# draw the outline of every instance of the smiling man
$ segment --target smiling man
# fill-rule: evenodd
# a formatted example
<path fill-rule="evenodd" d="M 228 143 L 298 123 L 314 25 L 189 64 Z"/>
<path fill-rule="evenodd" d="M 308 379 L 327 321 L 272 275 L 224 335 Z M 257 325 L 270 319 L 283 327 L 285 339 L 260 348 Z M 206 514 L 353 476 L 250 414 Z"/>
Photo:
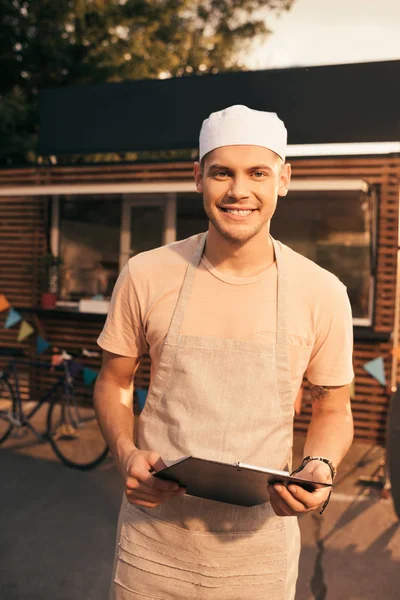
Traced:
<path fill-rule="evenodd" d="M 352 315 L 345 287 L 335 276 L 270 236 L 270 224 L 279 198 L 287 195 L 291 173 L 290 165 L 285 163 L 286 129 L 276 114 L 234 105 L 205 119 L 200 134 L 200 162 L 194 165 L 195 182 L 209 220 L 208 232 L 131 258 L 116 283 L 107 323 L 98 341 L 104 352 L 103 366 L 96 383 L 95 402 L 99 422 L 121 474 L 125 492 L 120 514 L 111 599 L 145 598 L 251 600 L 294 600 L 300 547 L 297 516 L 309 511 L 323 511 L 330 496 L 325 488 L 310 493 L 297 486 L 270 488 L 270 502 L 247 508 L 191 497 L 175 484 L 160 480 L 151 475 L 168 461 L 189 455 L 225 462 L 241 461 L 275 469 L 291 469 L 294 402 L 306 373 L 313 398 L 313 411 L 304 449 L 304 460 L 296 469 L 304 479 L 332 482 L 338 465 L 350 445 L 353 435 L 349 388 L 354 375 L 352 365 Z M 132 410 L 132 380 L 138 361 L 148 351 L 152 359 L 151 383 L 144 411 L 134 425 Z"/>

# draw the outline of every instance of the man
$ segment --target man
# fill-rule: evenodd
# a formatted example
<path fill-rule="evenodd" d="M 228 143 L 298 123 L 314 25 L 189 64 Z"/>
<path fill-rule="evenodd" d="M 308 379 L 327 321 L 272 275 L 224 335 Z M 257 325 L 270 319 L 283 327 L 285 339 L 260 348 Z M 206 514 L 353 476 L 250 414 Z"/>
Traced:
<path fill-rule="evenodd" d="M 353 378 L 351 310 L 345 287 L 336 277 L 270 236 L 270 223 L 279 197 L 288 193 L 291 170 L 285 159 L 287 131 L 277 115 L 234 105 L 205 119 L 200 134 L 200 162 L 194 165 L 195 182 L 209 220 L 209 232 L 133 257 L 122 271 L 114 291 L 110 312 L 99 342 L 104 351 L 103 367 L 96 383 L 95 402 L 99 422 L 123 478 L 125 493 L 118 526 L 118 541 L 111 596 L 118 599 L 161 598 L 181 599 L 292 600 L 295 594 L 300 543 L 297 516 L 327 506 L 327 488 L 310 493 L 297 486 L 276 485 L 270 489 L 270 502 L 247 508 L 191 497 L 175 484 L 160 480 L 151 474 L 164 466 L 163 459 L 172 460 L 187 455 L 227 462 L 239 461 L 280 469 L 291 468 L 294 404 L 305 372 L 311 384 L 313 412 L 304 450 L 305 460 L 298 469 L 304 479 L 331 482 L 337 466 L 351 443 L 353 433 L 349 389 Z M 151 383 L 145 407 L 134 428 L 132 409 L 132 378 L 140 357 L 149 350 L 152 360 Z"/>

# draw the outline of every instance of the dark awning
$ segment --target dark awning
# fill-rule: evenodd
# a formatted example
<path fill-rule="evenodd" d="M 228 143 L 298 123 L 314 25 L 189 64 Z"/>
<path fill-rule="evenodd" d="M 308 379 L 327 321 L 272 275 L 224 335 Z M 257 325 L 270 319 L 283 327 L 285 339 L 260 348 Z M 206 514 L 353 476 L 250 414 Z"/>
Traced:
<path fill-rule="evenodd" d="M 400 61 L 381 62 L 229 73 L 162 80 L 146 80 L 74 86 L 42 90 L 40 94 L 40 118 L 39 155 L 193 148 L 197 148 L 200 125 L 209 113 L 233 104 L 244 104 L 252 108 L 277 112 L 288 128 L 290 144 L 391 141 L 400 141 Z"/>

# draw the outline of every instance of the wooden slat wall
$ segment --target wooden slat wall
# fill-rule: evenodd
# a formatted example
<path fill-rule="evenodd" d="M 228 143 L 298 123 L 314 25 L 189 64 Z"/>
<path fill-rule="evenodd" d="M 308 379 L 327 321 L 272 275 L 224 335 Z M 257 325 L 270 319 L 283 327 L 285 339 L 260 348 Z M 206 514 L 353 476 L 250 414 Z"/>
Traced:
<path fill-rule="evenodd" d="M 396 157 L 360 158 L 349 157 L 336 159 L 304 159 L 291 161 L 295 178 L 361 178 L 378 187 L 379 209 L 378 236 L 378 259 L 376 285 L 375 331 L 391 332 L 393 328 L 395 294 L 399 207 L 400 159 Z M 17 306 L 36 306 L 38 301 L 38 257 L 45 253 L 47 202 L 42 198 L 11 198 L 0 199 L 0 293 L 4 293 Z M 37 169 L 14 169 L 0 171 L 0 186 L 37 185 L 64 183 L 188 180 L 192 179 L 192 164 L 184 162 L 167 164 L 131 165 L 110 164 L 63 167 L 41 167 Z M 392 343 L 356 342 L 354 360 L 356 379 L 356 397 L 353 403 L 356 438 L 382 443 L 384 439 L 388 396 L 388 390 L 384 388 L 363 370 L 364 363 L 380 355 L 384 356 L 387 379 L 390 383 L 391 353 Z M 51 343 L 73 351 L 81 348 L 96 349 L 96 340 L 105 318 L 95 314 L 87 318 L 76 316 L 61 317 L 50 313 L 41 315 L 36 324 Z M 302 413 L 295 419 L 296 430 L 306 430 L 310 419 L 311 405 L 305 381 Z M 145 356 L 136 374 L 135 383 L 138 387 L 147 387 L 150 374 L 150 359 Z M 22 346 L 16 342 L 16 327 L 9 331 L 2 329 L 4 313 L 0 317 L 0 345 Z M 54 379 L 54 374 L 43 372 L 41 376 L 32 378 L 32 392 L 35 396 Z M 93 368 L 99 368 L 99 359 L 84 359 L 83 363 Z M 29 352 L 34 353 L 34 343 L 32 339 L 22 345 Z M 86 397 L 92 392 L 81 385 L 81 393 Z M 32 314 L 26 314 L 27 319 L 32 321 Z"/>
<path fill-rule="evenodd" d="M 4 294 L 13 306 L 36 306 L 39 300 L 38 277 L 40 259 L 46 252 L 47 201 L 43 198 L 17 197 L 0 197 L 0 293 Z M 18 325 L 8 330 L 3 328 L 7 313 L 3 312 L 0 315 L 0 346 L 6 346 L 22 349 L 30 354 L 31 348 L 31 341 L 17 342 Z M 22 375 L 22 381 L 21 390 L 24 397 L 28 397 L 29 393 L 28 381 L 32 373 L 30 369 L 24 368 Z M 8 360 L 0 355 L 0 370 L 7 364 Z"/>
<path fill-rule="evenodd" d="M 294 177 L 362 178 L 370 184 L 378 186 L 379 209 L 378 214 L 378 253 L 374 321 L 374 330 L 381 332 L 392 332 L 394 325 L 394 315 L 396 288 L 396 277 L 398 238 L 400 164 L 400 159 L 374 158 L 345 158 L 339 159 L 301 160 L 293 161 L 293 171 Z M 355 423 L 356 438 L 383 443 L 385 436 L 386 419 L 391 371 L 391 355 L 392 343 L 364 342 L 355 342 L 354 352 L 355 388 L 356 394 L 352 406 Z M 379 356 L 384 356 L 386 378 L 388 383 L 387 389 L 382 386 L 363 369 L 363 364 Z M 306 430 L 311 414 L 311 402 L 305 381 L 302 413 L 296 418 L 296 429 Z M 398 374 L 400 381 L 400 370 Z"/>

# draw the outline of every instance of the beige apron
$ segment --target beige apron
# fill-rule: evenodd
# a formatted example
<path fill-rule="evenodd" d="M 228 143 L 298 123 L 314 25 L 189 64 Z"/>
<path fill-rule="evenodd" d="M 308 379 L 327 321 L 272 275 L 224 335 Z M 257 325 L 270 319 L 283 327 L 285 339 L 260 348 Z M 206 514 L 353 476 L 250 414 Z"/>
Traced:
<path fill-rule="evenodd" d="M 278 270 L 277 325 L 276 345 L 217 338 L 180 335 L 180 330 L 196 272 L 204 249 L 207 234 L 203 234 L 188 267 L 167 336 L 162 349 L 159 366 L 137 425 L 138 448 L 159 452 L 163 458 L 170 460 L 189 455 L 229 462 L 240 461 L 279 469 L 288 468 L 291 462 L 294 413 L 288 352 L 286 295 L 287 287 L 285 267 L 279 247 L 272 238 Z M 120 514 L 111 599 L 226 600 L 294 600 L 300 545 L 298 524 L 295 517 L 276 517 L 269 502 L 255 507 L 247 508 L 197 498 L 185 495 L 171 500 L 156 508 L 150 509 L 132 505 L 124 497 Z"/>

